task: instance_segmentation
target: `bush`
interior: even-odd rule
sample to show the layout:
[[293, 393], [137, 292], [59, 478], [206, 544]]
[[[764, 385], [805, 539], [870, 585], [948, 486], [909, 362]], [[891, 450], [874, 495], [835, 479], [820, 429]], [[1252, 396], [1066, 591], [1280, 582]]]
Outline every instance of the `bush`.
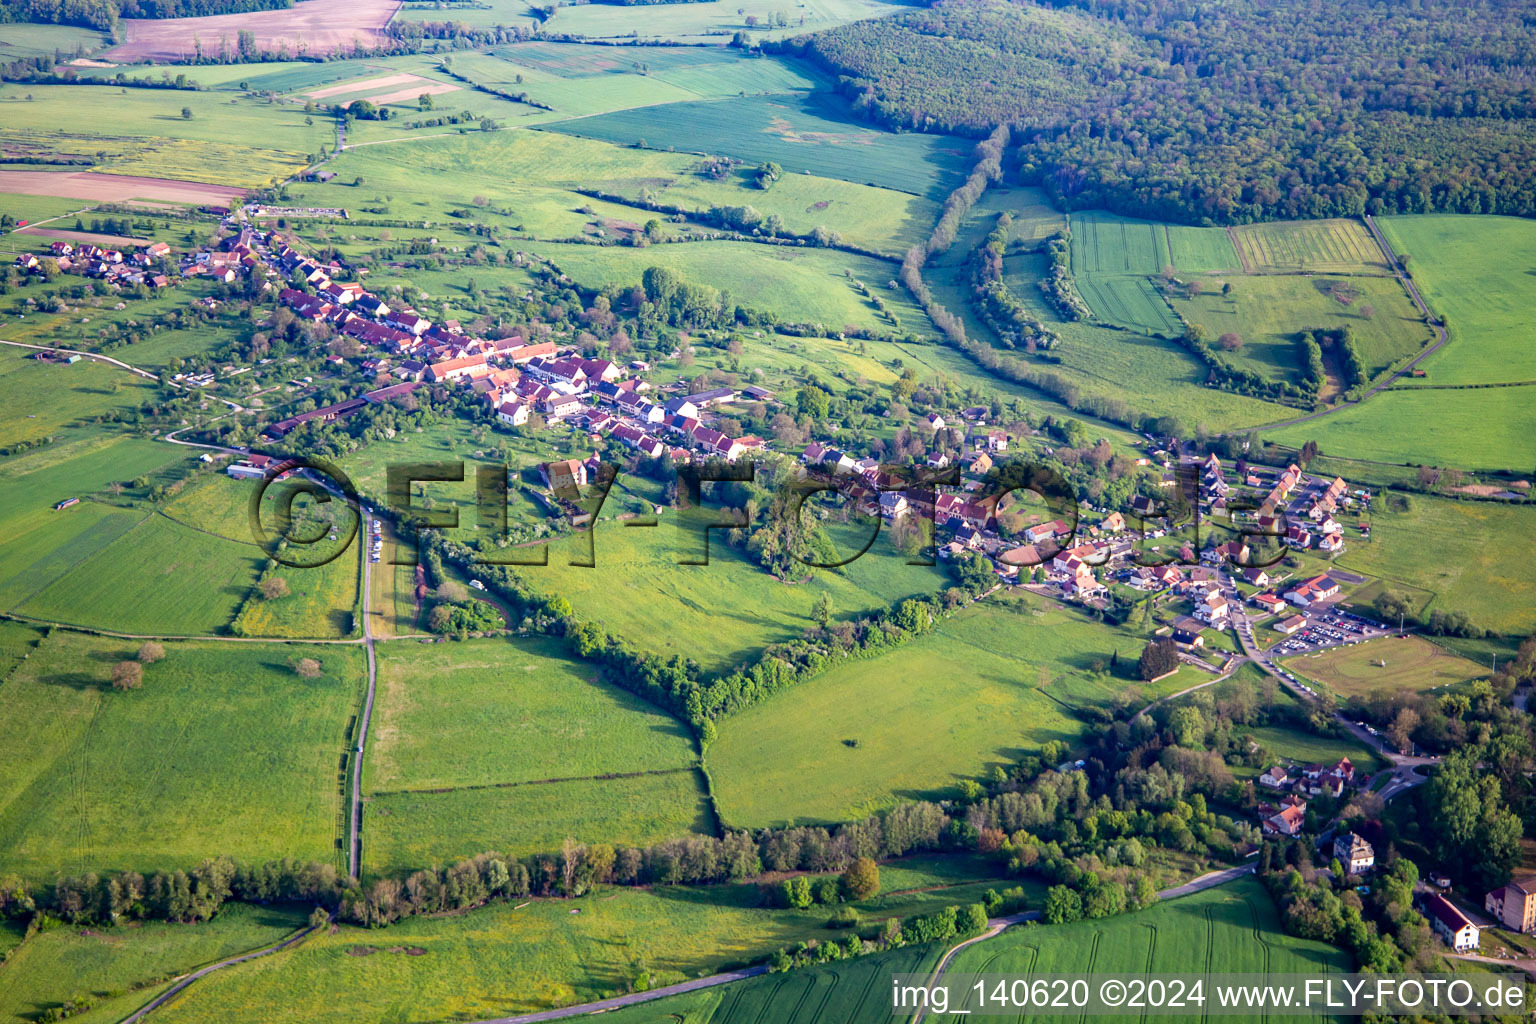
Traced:
[[151, 664], [165, 658], [165, 649], [159, 642], [149, 641], [141, 645], [137, 653], [137, 659], [142, 664]]
[[112, 671], [111, 684], [114, 689], [121, 691], [136, 689], [142, 685], [143, 668], [139, 662], [126, 660], [116, 663]]
[[848, 900], [855, 901], [866, 899], [879, 891], [880, 885], [879, 867], [872, 859], [865, 857], [856, 860], [844, 871], [840, 879], [843, 892]]
[[273, 577], [262, 581], [259, 585], [259, 590], [264, 600], [275, 600], [287, 596], [290, 592], [289, 586], [284, 579]]

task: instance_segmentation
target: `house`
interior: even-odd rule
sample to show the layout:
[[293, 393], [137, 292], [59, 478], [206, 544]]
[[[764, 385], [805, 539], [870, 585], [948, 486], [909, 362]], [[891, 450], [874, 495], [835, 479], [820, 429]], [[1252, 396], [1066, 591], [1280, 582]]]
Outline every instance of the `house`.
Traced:
[[1224, 628], [1230, 613], [1229, 601], [1218, 591], [1211, 591], [1194, 610], [1194, 616], [1201, 621], [1219, 628]]
[[900, 492], [885, 492], [880, 494], [879, 503], [880, 515], [885, 518], [894, 520], [906, 514], [909, 510], [909, 505], [905, 497]]
[[519, 401], [509, 401], [501, 404], [497, 411], [497, 419], [504, 424], [511, 426], [520, 426], [528, 422], [530, 412], [526, 403]]
[[1107, 532], [1120, 532], [1124, 530], [1126, 525], [1124, 517], [1122, 513], [1116, 511], [1107, 516], [1100, 524], [1101, 529]]
[[942, 416], [936, 413], [930, 413], [923, 419], [930, 430], [936, 431], [944, 428], [946, 424]]
[[268, 467], [273, 460], [268, 456], [262, 455], [251, 455], [246, 460], [233, 463], [225, 469], [228, 475], [237, 479], [264, 479]]
[[541, 409], [547, 419], [556, 420], [579, 414], [585, 407], [579, 395], [557, 395], [545, 399], [541, 403]]
[[1091, 570], [1085, 565], [1079, 565], [1070, 579], [1063, 584], [1063, 593], [1068, 596], [1074, 596], [1084, 601], [1103, 596], [1107, 592], [1107, 588], [1095, 578]]
[[1478, 948], [1480, 943], [1479, 929], [1458, 909], [1440, 894], [1427, 894], [1422, 900], [1422, 909], [1432, 928], [1456, 952], [1466, 952]]
[[412, 312], [406, 311], [397, 311], [383, 318], [386, 325], [419, 337], [431, 326], [431, 321], [421, 317]]
[[1359, 875], [1371, 870], [1374, 865], [1374, 850], [1370, 843], [1353, 831], [1345, 835], [1336, 837], [1333, 844], [1334, 857], [1339, 860], [1348, 874]]
[[669, 414], [675, 417], [682, 417], [698, 420], [700, 413], [699, 408], [687, 398], [680, 397], [671, 399], [664, 404], [664, 410]]
[[991, 430], [986, 433], [986, 443], [988, 451], [996, 453], [1007, 452], [1009, 441], [1008, 435], [1002, 430]]
[[1276, 813], [1264, 819], [1261, 824], [1261, 831], [1268, 835], [1282, 835], [1292, 837], [1300, 834], [1305, 823], [1306, 801], [1295, 800]]
[[1309, 607], [1313, 604], [1336, 596], [1339, 592], [1339, 585], [1326, 575], [1319, 575], [1306, 581], [1286, 594], [1286, 600], [1296, 607]]
[[1270, 614], [1278, 614], [1286, 608], [1286, 602], [1275, 594], [1269, 593], [1262, 593], [1255, 596], [1251, 601], [1255, 606]]
[[1187, 647], [1196, 648], [1203, 648], [1205, 644], [1203, 633], [1184, 629], [1175, 629], [1172, 634], [1176, 644]]
[[1270, 579], [1269, 575], [1262, 568], [1248, 568], [1243, 571], [1242, 576], [1244, 582], [1250, 585], [1261, 587], [1268, 586]]
[[466, 376], [471, 376], [478, 370], [487, 366], [484, 355], [471, 355], [431, 364], [427, 369], [426, 377], [429, 381], [436, 382], [457, 380]]
[[1296, 615], [1274, 624], [1272, 628], [1286, 636], [1291, 635], [1305, 627], [1306, 623], [1306, 619], [1300, 615]]
[[1276, 789], [1284, 789], [1291, 781], [1287, 768], [1281, 765], [1275, 765], [1259, 776], [1258, 780], [1259, 784]]
[[564, 490], [585, 485], [587, 481], [586, 463], [576, 459], [570, 459], [557, 462], [540, 464], [541, 477], [550, 490], [558, 492]]
[[1513, 881], [1504, 886], [1489, 892], [1485, 898], [1485, 911], [1510, 930], [1523, 933], [1536, 932], [1536, 876]]
[[1072, 532], [1072, 528], [1059, 519], [1051, 522], [1040, 524], [1027, 528], [1024, 532], [1024, 539], [1032, 544], [1058, 537], [1069, 536]]

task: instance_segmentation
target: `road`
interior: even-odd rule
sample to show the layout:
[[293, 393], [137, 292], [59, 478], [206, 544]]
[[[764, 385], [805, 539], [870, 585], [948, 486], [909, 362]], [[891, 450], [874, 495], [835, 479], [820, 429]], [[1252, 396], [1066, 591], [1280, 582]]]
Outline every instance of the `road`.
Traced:
[[1445, 344], [1448, 339], [1447, 331], [1430, 311], [1422, 296], [1370, 214], [1364, 215], [1363, 220], [1387, 260], [1390, 267], [1419, 312], [1435, 332], [1436, 339], [1400, 368], [1391, 373], [1356, 399], [1348, 400], [1297, 418], [1264, 425], [1265, 429], [1280, 428], [1317, 420], [1358, 404], [1389, 387]]
[[348, 872], [353, 879], [360, 879], [362, 813], [361, 784], [363, 761], [376, 691], [376, 668], [375, 643], [371, 628], [371, 571], [370, 546], [366, 539], [371, 536], [372, 511], [360, 506], [358, 512], [360, 519], [358, 536], [360, 555], [362, 559], [362, 641], [365, 650], [368, 677], [366, 695], [353, 754], [350, 819], [351, 827], [348, 860]]
[[[1013, 915], [989, 919], [987, 930], [980, 935], [964, 941], [947, 951], [936, 966], [927, 984], [931, 988], [937, 984], [953, 957], [965, 948], [994, 937], [1014, 924], [1040, 919], [1039, 911], [1026, 911]], [[1177, 898], [1218, 886], [1253, 873], [1255, 867], [1249, 863], [1235, 867], [1207, 873], [1181, 885], [1160, 891], [1158, 895], [1160, 900]], [[909, 1024], [921, 1024], [927, 1007], [920, 1009], [912, 1018]]]
[[88, 359], [113, 365], [139, 376], [159, 383], [159, 379], [157, 375], [108, 356], [90, 352], [56, 347], [32, 344], [0, 339], [0, 344], [37, 351], [66, 355], [75, 355]]

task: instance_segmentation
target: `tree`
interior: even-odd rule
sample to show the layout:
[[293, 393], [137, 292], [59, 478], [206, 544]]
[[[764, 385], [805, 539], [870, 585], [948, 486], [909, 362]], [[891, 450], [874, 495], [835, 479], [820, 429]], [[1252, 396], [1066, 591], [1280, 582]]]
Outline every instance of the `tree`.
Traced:
[[293, 665], [295, 672], [301, 677], [310, 679], [317, 678], [323, 673], [322, 665], [318, 660], [311, 658], [299, 658]]
[[138, 648], [137, 659], [142, 664], [151, 664], [165, 658], [165, 649], [160, 643], [153, 641], [147, 641]]
[[191, 108], [184, 106], [181, 110], [181, 117], [185, 120], [191, 120], [194, 116]]
[[111, 684], [115, 690], [122, 691], [137, 689], [142, 685], [143, 671], [142, 665], [136, 661], [125, 660], [115, 664], [112, 671]]
[[432, 96], [428, 93], [421, 93], [418, 98], [418, 106], [421, 111], [427, 111], [432, 110], [434, 105]]
[[1218, 341], [1223, 350], [1230, 352], [1240, 349], [1243, 343], [1240, 335], [1234, 332], [1226, 332], [1219, 336]]
[[290, 589], [286, 581], [278, 577], [271, 577], [261, 581], [258, 588], [264, 600], [275, 600], [289, 595]]
[[830, 410], [830, 397], [827, 392], [814, 385], [807, 385], [799, 389], [796, 400], [798, 409], [801, 414], [809, 417], [813, 420], [824, 420], [828, 417]]
[[1138, 674], [1143, 681], [1150, 681], [1177, 669], [1179, 665], [1177, 645], [1171, 637], [1152, 639], [1144, 649], [1138, 661]]
[[1298, 456], [1299, 463], [1304, 467], [1308, 466], [1322, 454], [1318, 445], [1314, 440], [1307, 440], [1303, 445]]
[[841, 875], [841, 885], [848, 901], [858, 901], [868, 898], [880, 890], [880, 868], [872, 858], [862, 857], [855, 860]]
[[1082, 897], [1073, 889], [1065, 885], [1057, 885], [1051, 887], [1048, 891], [1043, 910], [1044, 920], [1049, 924], [1061, 924], [1073, 922], [1081, 919], [1083, 915]]
[[832, 609], [830, 598], [824, 593], [818, 599], [813, 608], [812, 615], [817, 624], [824, 629], [829, 625]]

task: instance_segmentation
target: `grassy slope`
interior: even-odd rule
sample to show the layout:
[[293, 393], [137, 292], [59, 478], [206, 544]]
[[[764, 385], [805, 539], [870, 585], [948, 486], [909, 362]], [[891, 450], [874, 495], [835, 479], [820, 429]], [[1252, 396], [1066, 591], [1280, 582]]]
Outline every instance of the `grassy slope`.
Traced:
[[1486, 676], [1487, 672], [1482, 666], [1451, 653], [1419, 637], [1409, 636], [1378, 639], [1363, 644], [1330, 649], [1319, 654], [1290, 659], [1286, 662], [1291, 670], [1322, 683], [1335, 692], [1347, 696], [1364, 696], [1376, 690], [1409, 690], [1420, 692]]
[[[798, 821], [842, 821], [904, 798], [939, 796], [961, 778], [974, 777], [1051, 739], [1074, 740], [1084, 728], [1072, 710], [1105, 705], [1133, 683], [1098, 677], [1091, 663], [1119, 651], [1124, 662], [1138, 652], [1144, 640], [1131, 632], [1095, 624], [1038, 597], [988, 601], [943, 624], [935, 633], [884, 656], [847, 664], [722, 722], [708, 759], [724, 819], [735, 828]], [[1180, 675], [1158, 684], [1157, 692], [1174, 692], [1191, 683]], [[819, 781], [810, 789], [797, 783], [809, 774]]]
[[[189, 865], [215, 853], [250, 859], [284, 856], [329, 860], [338, 825], [339, 791], [335, 775], [361, 672], [360, 655], [346, 648], [200, 643], [168, 643], [166, 660], [146, 667], [141, 690], [115, 693], [105, 683], [113, 662], [132, 655], [132, 643], [59, 633], [50, 638], [0, 689], [0, 760], [12, 766], [0, 788], [0, 867], [33, 878], [50, 878], [55, 871], [132, 868], [143, 870]], [[320, 658], [327, 672], [319, 679], [304, 680], [287, 667], [290, 658]]]

